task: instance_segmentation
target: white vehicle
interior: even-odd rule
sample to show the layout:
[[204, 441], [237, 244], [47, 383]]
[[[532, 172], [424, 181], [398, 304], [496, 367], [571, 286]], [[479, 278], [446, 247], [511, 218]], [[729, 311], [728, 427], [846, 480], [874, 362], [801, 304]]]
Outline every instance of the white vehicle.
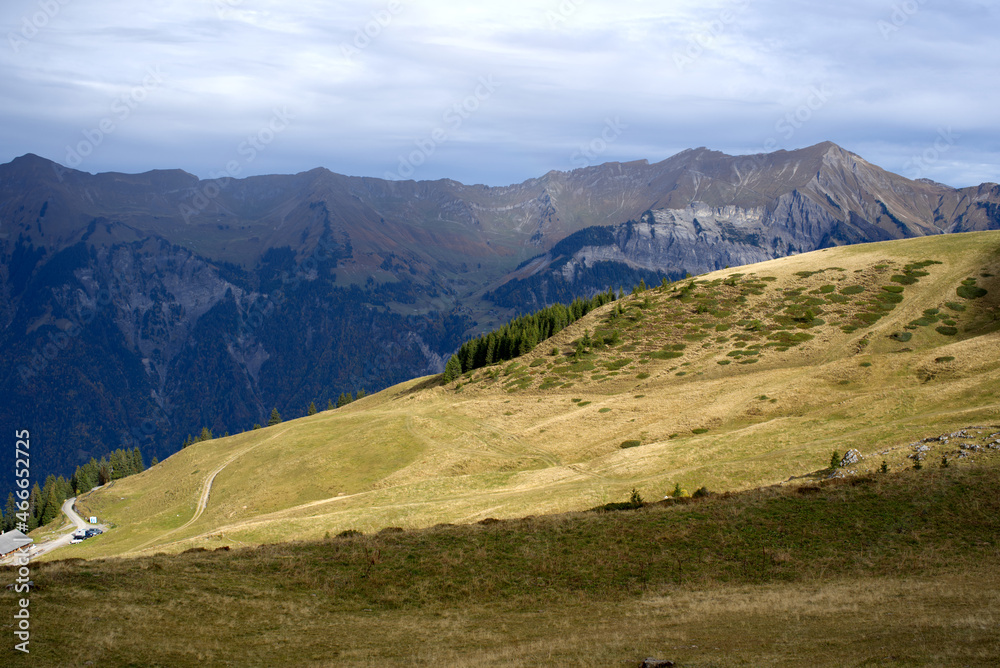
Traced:
[[70, 543], [74, 544], [82, 542], [87, 537], [83, 531], [78, 531], [73, 534]]

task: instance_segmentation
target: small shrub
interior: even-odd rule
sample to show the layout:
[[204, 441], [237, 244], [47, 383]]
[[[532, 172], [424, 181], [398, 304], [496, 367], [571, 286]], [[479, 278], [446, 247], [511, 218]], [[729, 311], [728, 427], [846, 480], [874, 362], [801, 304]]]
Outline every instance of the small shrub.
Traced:
[[942, 357], [935, 358], [935, 362], [940, 363], [945, 363], [950, 362], [955, 360], [955, 357], [951, 356], [946, 356]]
[[692, 430], [692, 433], [697, 434], [703, 434], [708, 432], [710, 430], [707, 428], [697, 428]]
[[836, 469], [840, 467], [841, 457], [838, 451], [834, 450], [831, 456], [829, 468], [832, 469]]
[[625, 449], [637, 447], [641, 445], [641, 441], [637, 440], [626, 440], [621, 443], [620, 448]]
[[942, 456], [941, 465], [942, 468], [948, 468], [950, 465], [947, 455], [946, 454]]
[[946, 302], [945, 306], [949, 309], [956, 312], [961, 312], [965, 311], [967, 307], [963, 304], [954, 302]]
[[920, 460], [916, 460], [913, 466], [913, 469], [918, 471], [922, 470], [923, 466], [921, 461]]
[[940, 326], [936, 328], [937, 332], [945, 336], [955, 336], [958, 332], [957, 328], [948, 326]]
[[903, 285], [912, 285], [917, 283], [918, 279], [910, 274], [904, 275], [894, 275], [889, 279], [893, 282], [899, 283]]
[[896, 341], [905, 343], [912, 339], [912, 332], [897, 332], [888, 337]]
[[884, 474], [888, 472], [889, 469], [886, 461], [884, 459], [883, 461], [880, 468], [880, 472]]
[[640, 380], [648, 379], [651, 375], [647, 372], [642, 372], [638, 374], [637, 374], [636, 378]]
[[350, 529], [338, 533], [337, 536], [339, 538], [347, 538], [365, 535], [361, 531]]
[[711, 496], [712, 493], [704, 486], [702, 486], [695, 491], [692, 495], [692, 498], [702, 498], [706, 497]]
[[840, 293], [844, 295], [854, 295], [864, 293], [866, 289], [862, 286], [856, 286], [848, 286], [841, 289]]
[[641, 496], [637, 490], [634, 487], [631, 492], [630, 498], [629, 502], [636, 508], [643, 506], [643, 500]]
[[609, 408], [606, 407], [604, 408], [599, 409], [599, 413], [607, 413], [611, 411], [613, 409]]
[[956, 289], [956, 291], [959, 297], [970, 300], [980, 298], [988, 294], [988, 291], [982, 288], [977, 287], [973, 285], [964, 285]]

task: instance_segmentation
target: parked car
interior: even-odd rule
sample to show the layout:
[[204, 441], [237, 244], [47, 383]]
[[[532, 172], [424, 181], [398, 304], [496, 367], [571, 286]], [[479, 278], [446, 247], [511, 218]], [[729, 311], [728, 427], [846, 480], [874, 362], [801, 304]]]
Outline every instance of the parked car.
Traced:
[[85, 539], [103, 533], [101, 529], [94, 527], [96, 528], [90, 528], [86, 530], [85, 535]]

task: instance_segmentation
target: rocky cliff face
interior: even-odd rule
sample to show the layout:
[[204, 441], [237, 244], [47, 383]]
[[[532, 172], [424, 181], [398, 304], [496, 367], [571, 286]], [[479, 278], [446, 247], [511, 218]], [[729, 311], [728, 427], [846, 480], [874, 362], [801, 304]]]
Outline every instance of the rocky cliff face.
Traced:
[[247, 429], [276, 407], [287, 417], [301, 415], [312, 400], [321, 408], [342, 392], [369, 391], [436, 370], [463, 339], [521, 312], [605, 289], [763, 260], [831, 245], [1000, 227], [1000, 185], [961, 189], [895, 176], [830, 143], [797, 151], [735, 157], [704, 149], [686, 151], [660, 163], [610, 163], [495, 188], [452, 181], [400, 182], [342, 176], [320, 168], [297, 175], [206, 181], [177, 170], [134, 175], [78, 173], [31, 155], [0, 166], [0, 337], [5, 355], [0, 370], [0, 420], [35, 434], [37, 472], [71, 472], [73, 466], [116, 447], [138, 445], [161, 458], [176, 449], [185, 436], [207, 426], [217, 433]]
[[814, 250], [825, 247], [944, 233], [998, 228], [999, 185], [991, 184], [959, 190], [928, 181], [914, 182], [889, 173], [830, 143], [801, 151], [735, 158], [703, 150], [683, 153], [667, 162], [685, 157], [683, 168], [675, 166], [671, 191], [658, 202], [660, 206], [615, 226], [606, 226], [607, 233], [581, 232], [570, 236], [528, 264], [530, 271], [520, 271], [509, 284], [494, 291], [509, 301], [541, 302], [541, 295], [566, 289], [561, 286], [587, 280], [588, 274], [608, 264], [675, 278]]

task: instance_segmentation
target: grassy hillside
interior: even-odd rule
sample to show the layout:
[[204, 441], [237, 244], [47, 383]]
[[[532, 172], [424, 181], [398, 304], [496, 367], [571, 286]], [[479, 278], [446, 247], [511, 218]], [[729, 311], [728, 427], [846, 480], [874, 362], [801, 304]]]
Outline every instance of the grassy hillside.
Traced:
[[989, 450], [976, 454], [977, 462], [829, 480], [797, 488], [777, 486], [748, 492], [658, 504], [627, 512], [581, 513], [219, 551], [35, 565], [32, 601], [32, 652], [39, 665], [86, 666], [316, 665], [535, 666], [539, 665], [634, 666], [647, 656], [674, 660], [681, 666], [995, 666], [999, 662], [1000, 558], [1000, 453]]
[[[80, 509], [117, 525], [107, 534], [61, 551], [56, 556], [136, 555], [324, 537], [350, 529], [371, 532], [388, 526], [409, 528], [578, 510], [625, 499], [634, 487], [647, 499], [663, 498], [678, 484], [687, 489], [738, 490], [777, 483], [827, 467], [832, 451], [859, 450], [864, 457], [852, 471], [910, 466], [913, 442], [966, 428], [1000, 424], [1000, 233], [988, 232], [838, 248], [715, 273], [637, 294], [595, 311], [516, 361], [478, 370], [444, 387], [434, 378], [416, 379], [334, 411], [190, 447], [141, 474], [81, 498]], [[960, 440], [934, 446], [957, 459]]]

